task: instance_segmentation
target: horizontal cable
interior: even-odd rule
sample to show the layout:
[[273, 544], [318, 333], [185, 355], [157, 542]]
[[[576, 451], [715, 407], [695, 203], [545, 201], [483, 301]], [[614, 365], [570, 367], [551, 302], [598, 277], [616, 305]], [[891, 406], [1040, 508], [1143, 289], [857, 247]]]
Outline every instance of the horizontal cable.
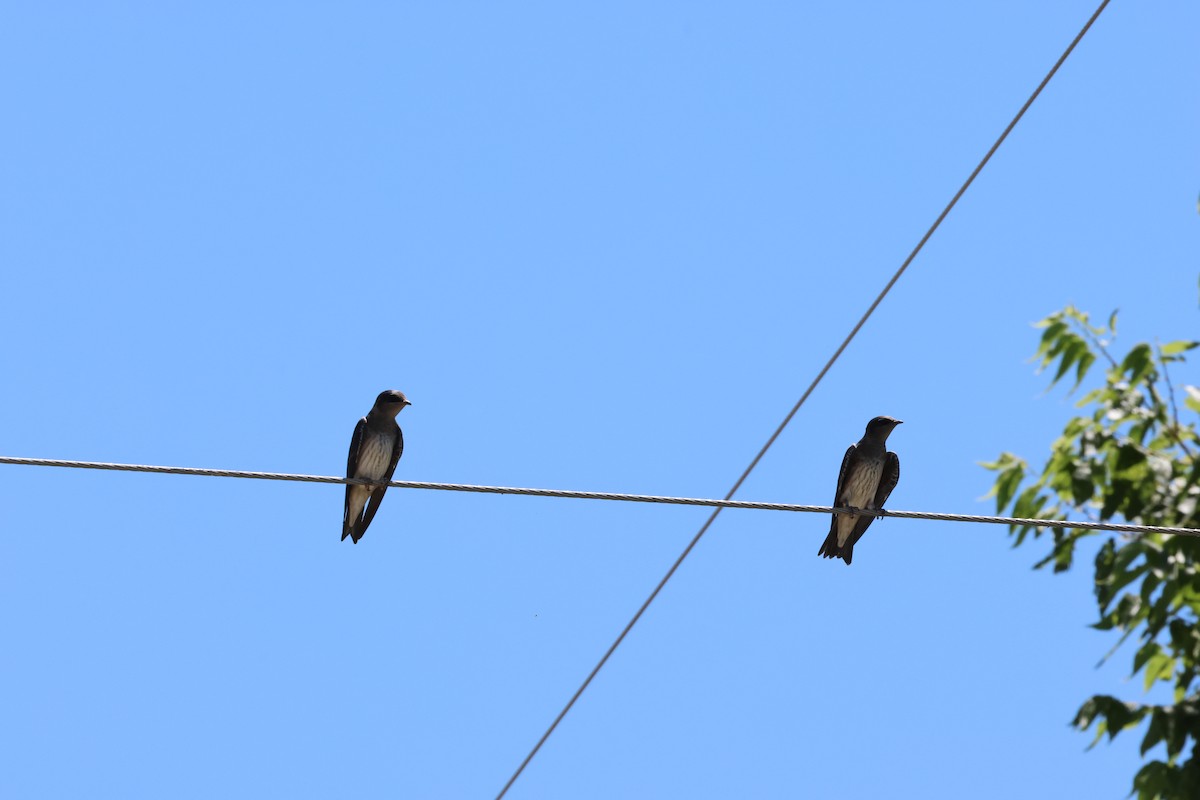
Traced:
[[[866, 511], [849, 507], [842, 507], [602, 492], [408, 481], [391, 481], [386, 485], [397, 488], [599, 500], [809, 513], [864, 513], [877, 516], [926, 520], [1139, 533], [1154, 533], [1200, 537], [1200, 529], [1101, 522], [1061, 520], [877, 509]], [[59, 467], [119, 471], [335, 484], [381, 485], [370, 480], [330, 476], [94, 462], [24, 458], [0, 456], [0, 464]]]

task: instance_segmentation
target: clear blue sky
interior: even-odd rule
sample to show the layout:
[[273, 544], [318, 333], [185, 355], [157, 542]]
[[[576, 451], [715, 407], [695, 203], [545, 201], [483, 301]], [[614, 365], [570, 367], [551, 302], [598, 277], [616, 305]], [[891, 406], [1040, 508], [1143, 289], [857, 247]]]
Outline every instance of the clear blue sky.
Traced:
[[[0, 264], [4, 455], [340, 474], [353, 425], [384, 387], [408, 393], [401, 479], [721, 496], [1094, 8], [1093, 1], [988, 3], [10, 4], [0, 15]], [[340, 543], [341, 487], [0, 466], [0, 796], [26, 798], [493, 797], [702, 522], [703, 509], [393, 490], [361, 544]], [[1114, 637], [1094, 631], [1089, 565], [1064, 578], [1029, 570], [1044, 546], [1011, 551], [1003, 528], [892, 519], [874, 525], [850, 566], [816, 558], [827, 518], [748, 511], [724, 514], [520, 780], [509, 797], [1124, 797], [1138, 762], [1135, 737], [1093, 750], [1066, 723], [1093, 691], [1140, 699], [1126, 652], [1095, 670]], [[988, 513], [990, 476], [976, 464], [1009, 449], [1040, 463], [1075, 402], [1032, 373], [1033, 322], [1070, 301], [1101, 316], [1121, 307], [1121, 342], [1196, 337], [1200, 107], [1196, 102], [1196, 3], [1116, 1], [746, 484], [741, 498], [828, 504], [843, 451], [876, 413], [905, 419], [890, 441], [904, 465], [893, 508]], [[1192, 364], [1175, 381], [1200, 384]]]

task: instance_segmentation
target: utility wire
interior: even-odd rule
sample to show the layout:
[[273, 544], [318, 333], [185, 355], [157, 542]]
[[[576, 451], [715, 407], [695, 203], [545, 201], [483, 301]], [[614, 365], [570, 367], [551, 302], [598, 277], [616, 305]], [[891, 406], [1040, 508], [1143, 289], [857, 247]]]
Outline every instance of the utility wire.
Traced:
[[[725, 500], [730, 500], [875, 310], [945, 218], [1084, 36], [1111, 0], [1103, 0], [1095, 11], [958, 190], [812, 382], [725, 496]], [[721, 512], [721, 507], [717, 507], [635, 614], [498, 794], [496, 800], [501, 800], [563, 718], [689, 554]]]
[[[874, 510], [828, 506], [619, 493], [408, 481], [389, 481], [387, 486], [396, 488], [614, 501], [827, 514], [836, 512], [911, 519], [1121, 532], [1144, 534], [1151, 533], [1200, 537], [1200, 529], [1192, 528], [1034, 518], [1026, 518], [878, 509]], [[42, 459], [0, 456], [0, 464], [57, 467], [164, 474], [337, 484], [381, 485], [364, 479], [298, 474], [130, 464], [121, 463]]]

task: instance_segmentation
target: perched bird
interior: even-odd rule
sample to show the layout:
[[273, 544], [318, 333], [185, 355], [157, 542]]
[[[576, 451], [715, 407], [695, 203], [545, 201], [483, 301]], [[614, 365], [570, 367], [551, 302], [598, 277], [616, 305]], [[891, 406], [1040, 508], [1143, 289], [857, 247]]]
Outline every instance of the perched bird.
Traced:
[[[902, 421], [886, 416], [877, 416], [868, 423], [864, 436], [846, 451], [840, 470], [833, 507], [850, 507], [862, 509], [881, 509], [898, 482], [900, 470], [897, 454], [886, 450], [886, 441], [890, 433]], [[842, 558], [848, 566], [851, 562], [854, 546], [866, 531], [874, 519], [874, 515], [839, 514], [835, 512], [832, 517], [830, 531], [817, 555], [829, 558]]]
[[346, 490], [342, 541], [349, 535], [355, 544], [366, 531], [377, 511], [403, 451], [402, 431], [396, 422], [396, 416], [406, 406], [411, 404], [402, 392], [388, 389], [380, 394], [368, 414], [357, 423], [349, 450], [346, 477], [377, 481], [382, 485], [364, 485], [346, 484]]

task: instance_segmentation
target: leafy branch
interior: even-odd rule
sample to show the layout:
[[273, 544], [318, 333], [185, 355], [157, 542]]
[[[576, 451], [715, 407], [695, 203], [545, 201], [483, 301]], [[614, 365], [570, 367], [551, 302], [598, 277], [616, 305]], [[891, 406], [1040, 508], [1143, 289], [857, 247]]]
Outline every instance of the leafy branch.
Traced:
[[[1101, 358], [1107, 363], [1103, 384], [1086, 393], [1075, 405], [1083, 412], [1067, 422], [1062, 435], [1052, 443], [1047, 463], [1035, 478], [1025, 460], [1007, 451], [983, 466], [997, 473], [990, 496], [995, 496], [998, 514], [1010, 508], [1012, 516], [1062, 519], [1072, 512], [1103, 521], [1116, 518], [1138, 524], [1192, 526], [1200, 499], [1200, 464], [1197, 459], [1200, 388], [1184, 385], [1183, 420], [1168, 369], [1200, 342], [1177, 341], [1153, 347], [1138, 342], [1119, 358], [1112, 353], [1117, 315], [1114, 311], [1104, 326], [1092, 325], [1088, 315], [1070, 305], [1036, 324], [1043, 330], [1034, 358], [1040, 371], [1054, 369], [1049, 389], [1073, 372], [1072, 393], [1080, 387]], [[1120, 638], [1101, 663], [1111, 657], [1126, 639], [1137, 638], [1131, 676], [1142, 675], [1144, 690], [1161, 681], [1174, 684], [1173, 705], [1137, 704], [1098, 694], [1083, 704], [1073, 722], [1081, 731], [1095, 727], [1095, 741], [1147, 723], [1141, 753], [1163, 745], [1168, 760], [1148, 762], [1135, 777], [1133, 788], [1140, 800], [1200, 798], [1200, 693], [1195, 686], [1200, 670], [1200, 540], [1188, 537], [1148, 536], [1109, 536], [1095, 557], [1095, 593], [1099, 614], [1095, 629], [1120, 631]], [[1097, 531], [1050, 528], [1052, 548], [1034, 567], [1052, 565], [1055, 574], [1072, 568], [1077, 541]], [[1013, 525], [1014, 547], [1043, 536], [1041, 529]]]

